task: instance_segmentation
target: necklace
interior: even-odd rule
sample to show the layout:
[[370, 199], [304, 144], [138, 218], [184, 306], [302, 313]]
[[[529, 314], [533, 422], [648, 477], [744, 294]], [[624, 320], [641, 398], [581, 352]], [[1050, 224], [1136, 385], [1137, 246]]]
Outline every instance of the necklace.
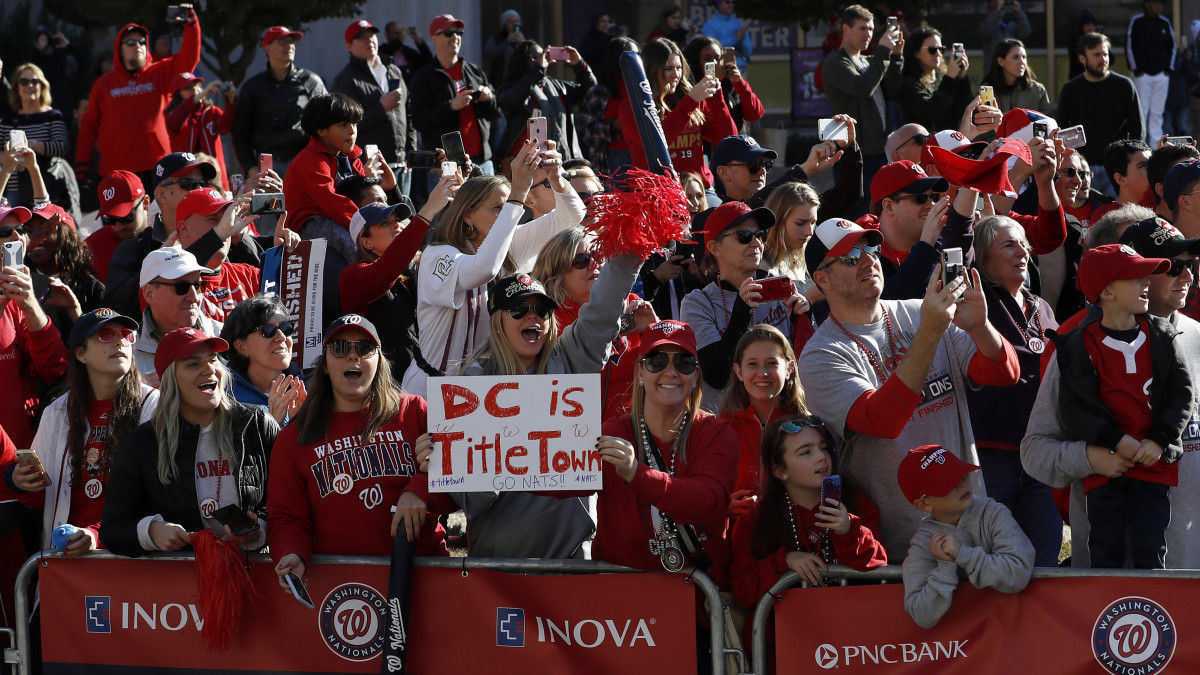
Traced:
[[[818, 532], [808, 533], [807, 539], [813, 546], [818, 547], [820, 556], [827, 563], [836, 562], [832, 549], [831, 530], [825, 529]], [[787, 519], [792, 531], [794, 550], [799, 551], [808, 551], [808, 546], [802, 546], [796, 523], [796, 506], [785, 491], [786, 509]]]
[[[1029, 304], [1032, 309], [1032, 317], [1025, 317], [1025, 325], [1022, 333], [1031, 352], [1035, 354], [1041, 354], [1045, 348], [1045, 343], [1044, 338], [1045, 334], [1038, 309], [1038, 305], [1030, 299]], [[1035, 335], [1029, 335], [1029, 329], [1032, 324], [1035, 329]]]
[[[853, 341], [864, 354], [870, 364], [877, 374], [881, 385], [887, 378], [887, 371], [879, 364], [872, 350], [868, 349], [856, 336], [849, 332], [837, 318], [830, 313], [829, 317], [842, 332]], [[891, 356], [885, 363], [888, 370], [894, 372], [901, 358], [897, 345], [894, 339], [890, 316], [886, 309], [881, 306], [888, 344]]]
[[[658, 510], [660, 525], [653, 538], [648, 541], [650, 553], [658, 556], [666, 571], [677, 572], [684, 568], [686, 560], [679, 540], [678, 533], [672, 518], [663, 511]], [[644, 418], [640, 419], [642, 453], [647, 465], [657, 470], [664, 471], [670, 476], [674, 476], [677, 453], [678, 435], [672, 445], [672, 454], [669, 467], [659, 467], [650, 444], [654, 442]], [[652, 510], [657, 508], [651, 505]]]
[[[725, 290], [723, 286], [723, 281], [719, 276], [715, 282], [720, 299], [725, 319], [725, 324], [724, 328], [718, 327], [719, 334], [723, 335], [728, 328], [731, 317], [731, 313], [727, 306], [725, 295]], [[755, 325], [755, 309], [751, 308], [750, 318], [748, 325]]]

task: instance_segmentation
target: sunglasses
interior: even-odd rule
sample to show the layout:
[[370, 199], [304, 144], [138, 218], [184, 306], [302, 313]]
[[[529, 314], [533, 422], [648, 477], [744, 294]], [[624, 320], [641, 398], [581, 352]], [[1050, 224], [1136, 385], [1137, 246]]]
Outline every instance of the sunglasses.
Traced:
[[656, 351], [643, 358], [641, 362], [650, 373], [658, 373], [664, 370], [670, 362], [674, 362], [675, 369], [682, 375], [691, 375], [696, 369], [698, 362], [696, 355], [679, 352], [672, 354], [666, 352]]
[[15, 232], [21, 234], [25, 234], [27, 230], [24, 224], [16, 226], [6, 226], [0, 227], [0, 238], [8, 238]]
[[368, 340], [359, 340], [355, 341], [341, 339], [328, 342], [326, 347], [332, 357], [341, 359], [347, 357], [352, 348], [360, 358], [367, 359], [373, 357], [378, 350], [378, 345]]
[[1197, 277], [1198, 266], [1200, 266], [1200, 259], [1181, 260], [1177, 259], [1170, 259], [1171, 266], [1165, 274], [1169, 277], [1179, 277], [1185, 269], [1189, 270], [1194, 277]]
[[936, 55], [944, 53], [948, 49], [943, 46], [932, 46], [927, 48], [928, 53], [931, 55]]
[[773, 166], [773, 160], [761, 158], [751, 163], [730, 163], [726, 166], [745, 166], [751, 173], [756, 174], [764, 170], [764, 169], [769, 172]]
[[918, 205], [924, 205], [930, 202], [934, 202], [941, 198], [941, 195], [937, 193], [921, 193], [923, 194], [896, 196], [889, 198], [895, 201], [911, 200]]
[[878, 259], [880, 249], [880, 245], [859, 245], [854, 247], [845, 255], [832, 259], [830, 263], [820, 267], [817, 271], [826, 270], [833, 266], [833, 262], [839, 262], [848, 267], [853, 267], [857, 266], [866, 254]]
[[544, 320], [550, 317], [553, 311], [550, 307], [540, 302], [536, 302], [532, 304], [523, 302], [508, 310], [509, 316], [515, 320], [520, 320], [527, 316], [532, 309], [537, 316]]
[[127, 328], [120, 328], [104, 327], [97, 331], [95, 335], [100, 342], [106, 344], [115, 342], [119, 338], [130, 344], [134, 343], [137, 334], [132, 330]]
[[726, 232], [718, 235], [714, 241], [718, 241], [723, 238], [729, 236], [735, 236], [739, 244], [747, 245], [754, 239], [761, 241], [765, 240], [767, 234], [767, 230], [759, 230], [755, 231], [745, 230], [737, 230], [732, 232]]
[[583, 253], [577, 253], [572, 260], [572, 266], [573, 268], [582, 270], [587, 268], [591, 265], [594, 258], [592, 254], [587, 252]]
[[275, 336], [277, 332], [281, 332], [286, 338], [292, 336], [295, 331], [296, 323], [288, 321], [278, 325], [270, 324], [265, 324], [252, 329], [244, 335], [247, 337], [257, 331], [263, 338], [271, 339]]
[[1092, 171], [1086, 171], [1078, 170], [1073, 167], [1067, 167], [1060, 170], [1059, 174], [1069, 179], [1088, 177], [1092, 175]]
[[102, 216], [101, 218], [103, 225], [113, 226], [117, 224], [123, 224], [127, 225], [133, 223], [136, 218], [136, 209], [140, 204], [140, 198], [131, 210], [130, 213], [123, 217], [109, 216]]
[[159, 184], [159, 187], [166, 187], [177, 184], [181, 186], [184, 190], [191, 191], [209, 186], [207, 182], [201, 179], [181, 178], [176, 179], [172, 179]]
[[928, 135], [926, 134], [917, 133], [915, 134], [903, 143], [896, 147], [898, 149], [911, 142], [915, 143], [919, 146], [923, 146], [928, 139]]
[[552, 185], [548, 179], [543, 179], [543, 181], [534, 184], [535, 187], [540, 186], [548, 189], [552, 189]]
[[17, 80], [17, 81], [20, 86], [41, 86], [42, 82], [38, 79], [34, 78], [21, 78]]
[[465, 33], [463, 29], [459, 29], [455, 30], [443, 30], [438, 33], [446, 37], [455, 36], [461, 36]]
[[151, 281], [150, 284], [154, 285], [172, 287], [177, 295], [181, 296], [185, 295], [192, 289], [202, 292], [206, 289], [207, 283], [202, 279], [194, 282], [180, 281]]
[[825, 424], [818, 417], [806, 415], [807, 416], [798, 416], [784, 421], [780, 426], [780, 430], [789, 434], [801, 432], [804, 428], [812, 428], [820, 430], [825, 430]]
[[146, 38], [137, 38], [135, 39], [128, 39], [124, 40], [121, 44], [128, 47], [141, 46], [145, 46], [147, 42]]

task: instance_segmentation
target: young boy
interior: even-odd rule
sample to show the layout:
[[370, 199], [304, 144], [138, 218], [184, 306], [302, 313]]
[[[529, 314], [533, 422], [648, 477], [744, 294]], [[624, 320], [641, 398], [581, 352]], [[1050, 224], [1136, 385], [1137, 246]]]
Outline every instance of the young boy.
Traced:
[[1180, 333], [1169, 321], [1148, 314], [1150, 275], [1168, 273], [1173, 264], [1168, 259], [1144, 259], [1127, 245], [1113, 244], [1095, 248], [1084, 254], [1078, 269], [1078, 283], [1087, 300], [1101, 308], [1071, 332], [1055, 338], [1061, 381], [1059, 413], [1065, 437], [1105, 448], [1137, 464], [1115, 480], [1096, 474], [1083, 480], [1091, 532], [1087, 543], [1093, 568], [1120, 568], [1130, 556], [1135, 568], [1155, 569], [1165, 567], [1165, 531], [1170, 521], [1169, 488], [1178, 484], [1178, 467], [1173, 463], [1183, 455], [1181, 436], [1189, 421], [1196, 393], [1182, 354], [1176, 351], [1175, 337]]
[[909, 451], [898, 468], [898, 481], [905, 496], [916, 508], [930, 515], [922, 522], [912, 540], [902, 568], [905, 591], [905, 609], [922, 628], [929, 628], [935, 625], [949, 608], [961, 568], [976, 588], [991, 587], [1001, 592], [1016, 593], [1024, 589], [1031, 578], [1035, 554], [1033, 546], [1005, 506], [989, 498], [973, 497], [966, 476], [981, 467], [965, 462], [938, 445], [927, 445]]

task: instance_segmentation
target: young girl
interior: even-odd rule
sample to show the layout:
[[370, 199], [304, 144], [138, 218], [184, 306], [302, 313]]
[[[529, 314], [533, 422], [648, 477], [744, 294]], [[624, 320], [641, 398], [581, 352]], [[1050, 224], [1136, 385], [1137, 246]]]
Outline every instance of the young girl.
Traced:
[[738, 439], [738, 471], [729, 511], [730, 517], [737, 518], [748, 512], [756, 503], [762, 486], [760, 477], [761, 465], [760, 455], [761, 437], [764, 427], [780, 418], [809, 414], [799, 380], [793, 349], [784, 335], [775, 327], [765, 324], [756, 324], [741, 337], [736, 346], [733, 373], [723, 393], [719, 414], [730, 423]]
[[[713, 144], [738, 133], [723, 96], [715, 96], [721, 89], [720, 81], [714, 76], [706, 76], [693, 86], [692, 75], [680, 49], [675, 43], [659, 38], [645, 44], [643, 55], [645, 70], [675, 170], [679, 172], [693, 172], [700, 175], [710, 196], [710, 206], [715, 206], [716, 194], [712, 192], [713, 176], [704, 159], [703, 140]], [[619, 111], [622, 136], [630, 145], [633, 166], [648, 169], [644, 148], [636, 125], [634, 110], [629, 100], [623, 100]]]
[[768, 272], [769, 276], [786, 276], [792, 279], [801, 293], [807, 294], [814, 287], [804, 260], [805, 245], [812, 236], [821, 203], [820, 196], [808, 183], [788, 182], [774, 189], [764, 206], [775, 214], [777, 226], [769, 229], [759, 268]]

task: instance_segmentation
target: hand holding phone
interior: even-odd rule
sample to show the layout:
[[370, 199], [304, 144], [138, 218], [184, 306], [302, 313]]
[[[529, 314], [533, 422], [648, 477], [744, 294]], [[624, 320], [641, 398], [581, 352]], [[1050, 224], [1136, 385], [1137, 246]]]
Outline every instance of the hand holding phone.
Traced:
[[1034, 138], [1038, 138], [1044, 140], [1048, 138], [1048, 124], [1044, 121], [1034, 121], [1032, 127], [1032, 133]]
[[981, 85], [979, 88], [980, 104], [992, 107], [998, 107], [997, 101], [994, 92], [994, 87], [986, 85]]
[[446, 160], [453, 161], [461, 165], [465, 165], [468, 158], [460, 131], [456, 131], [442, 135], [441, 139], [442, 143], [441, 147], [444, 151]]
[[839, 141], [839, 140], [849, 142], [849, 130], [847, 124], [843, 121], [831, 118], [823, 118], [818, 120], [819, 139], [823, 142], [828, 140]]
[[251, 215], [262, 215], [281, 214], [286, 211], [285, 201], [284, 193], [253, 193], [251, 200]]
[[820, 507], [828, 505], [826, 500], [831, 499], [840, 504], [842, 501], [842, 481], [841, 476], [837, 475], [823, 476], [821, 487]]
[[212, 518], [223, 525], [227, 525], [234, 536], [241, 536], [258, 529], [259, 525], [257, 519], [251, 519], [247, 513], [236, 504], [229, 504], [212, 512]]
[[18, 240], [5, 242], [0, 246], [0, 265], [6, 268], [23, 268], [24, 264], [24, 244], [22, 240]]
[[21, 466], [32, 466], [36, 468], [42, 477], [42, 483], [45, 487], [51, 485], [51, 481], [40, 459], [34, 450], [30, 449], [18, 449], [16, 452], [17, 463]]
[[570, 51], [565, 47], [551, 47], [547, 49], [547, 56], [552, 61], [570, 61]]
[[[958, 279], [964, 276], [963, 256], [962, 249], [957, 247], [944, 249], [942, 256], [942, 289], [945, 289]], [[970, 286], [970, 277], [966, 277], [967, 285]], [[962, 302], [962, 296], [961, 295], [955, 302]]]
[[457, 172], [458, 166], [456, 162], [450, 161], [442, 161], [440, 169], [442, 176], [448, 176], [455, 175]]
[[1168, 136], [1165, 140], [1165, 145], [1182, 146], [1194, 146], [1195, 144], [1192, 136]]
[[273, 155], [268, 153], [264, 153], [259, 155], [259, 173], [266, 173], [273, 170]]
[[779, 276], [765, 278], [758, 281], [760, 286], [758, 303], [763, 303], [773, 301], [783, 300], [791, 296], [795, 291], [795, 287], [791, 279], [785, 276]]
[[289, 571], [285, 577], [288, 586], [294, 598], [303, 605], [310, 609], [316, 609], [302, 580], [295, 574]]
[[531, 117], [528, 121], [527, 126], [529, 139], [533, 143], [541, 150], [546, 148], [545, 143], [547, 139], [547, 121], [545, 117]]
[[1087, 141], [1083, 125], [1078, 125], [1064, 129], [1059, 129], [1058, 138], [1066, 149], [1073, 149], [1085, 146]]

